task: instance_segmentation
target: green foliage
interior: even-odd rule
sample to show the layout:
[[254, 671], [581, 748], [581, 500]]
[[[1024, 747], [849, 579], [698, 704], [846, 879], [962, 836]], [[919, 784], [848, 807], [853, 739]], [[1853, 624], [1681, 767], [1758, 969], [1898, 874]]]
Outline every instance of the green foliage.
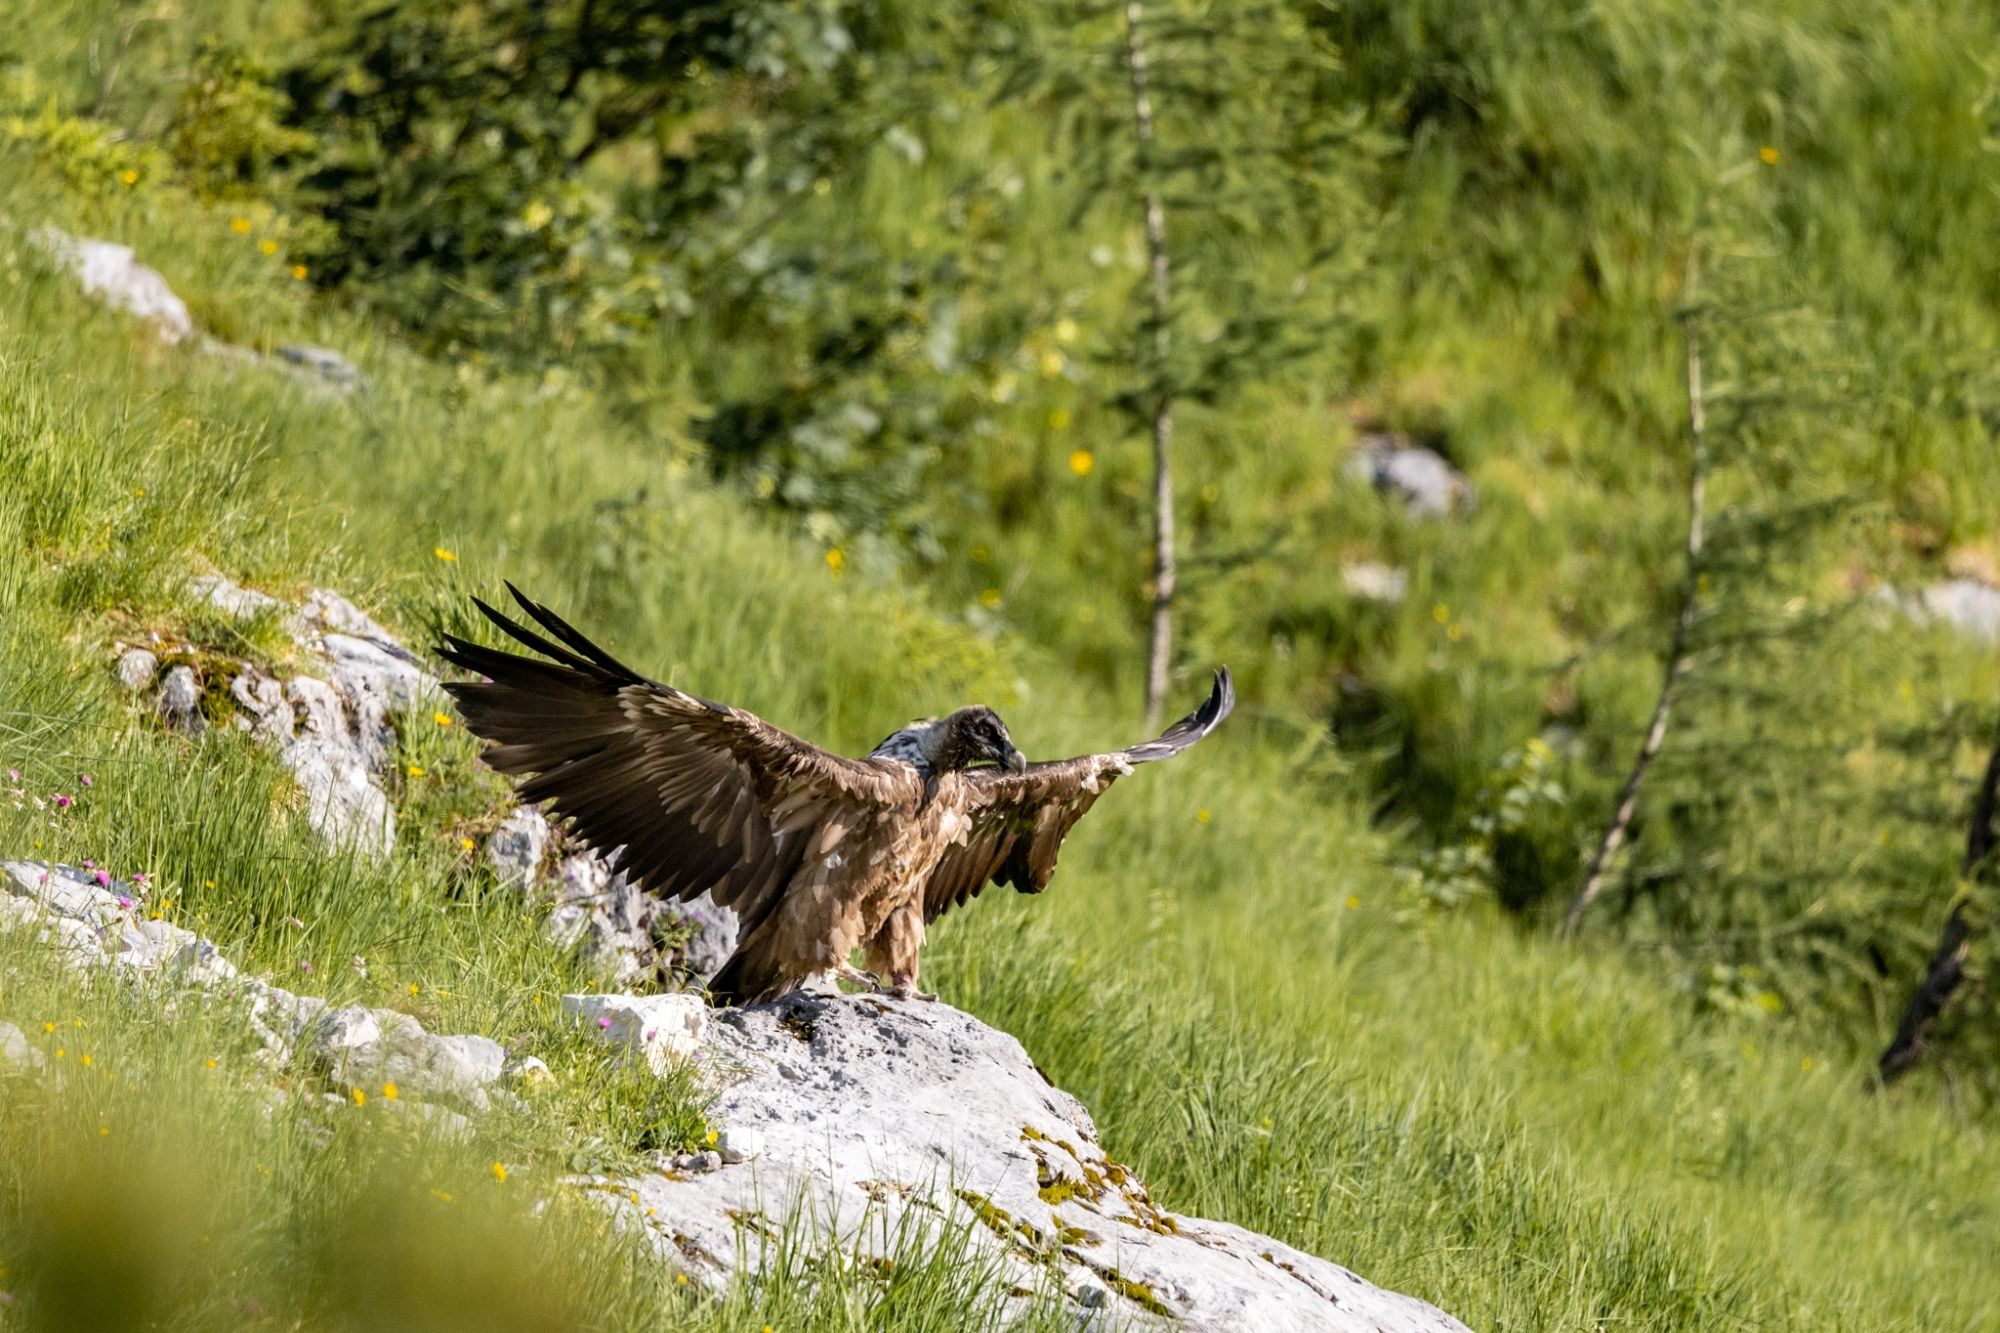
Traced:
[[[1958, 3], [1488, 7], [1422, 3], [1268, 7], [1262, 32], [1221, 6], [1161, 5], [1163, 143], [1200, 149], [1161, 163], [1192, 252], [1170, 376], [1191, 393], [1182, 524], [1195, 535], [1186, 660], [1231, 662], [1245, 706], [1201, 762], [1153, 770], [1092, 813], [1048, 896], [992, 896], [939, 931], [927, 975], [1023, 1039], [1171, 1206], [1216, 1211], [1435, 1298], [1477, 1326], [1978, 1328], [1993, 1321], [1991, 912], [1982, 906], [1967, 1001], [1939, 1032], [1942, 1070], [1872, 1099], [1859, 1091], [1947, 909], [2000, 684], [1990, 650], [1902, 618], [1877, 593], [1993, 560], [1999, 472], [1990, 245], [1995, 17]], [[467, 863], [458, 832], [495, 811], [465, 738], [404, 720], [422, 775], [399, 784], [404, 846], [378, 871], [321, 856], [268, 757], [232, 737], [167, 738], [105, 678], [109, 643], [153, 628], [252, 653], [157, 590], [198, 559], [271, 586], [338, 585], [406, 629], [463, 616], [463, 591], [514, 576], [659, 672], [850, 750], [906, 716], [984, 698], [1038, 754], [1129, 740], [1146, 478], [1126, 407], [1158, 379], [1130, 338], [1144, 252], [1117, 128], [1115, 18], [982, 8], [957, 27], [884, 9], [836, 15], [853, 41], [826, 61], [750, 61], [830, 29], [816, 7], [782, 31], [742, 28], [650, 118], [576, 158], [669, 70], [617, 67], [560, 97], [582, 10], [404, 4], [327, 21], [309, 6], [216, 2], [166, 26], [108, 4], [32, 8], [11, 36], [0, 165], [10, 217], [134, 243], [221, 333], [333, 343], [367, 360], [375, 389], [345, 404], [127, 336], [10, 228], [0, 247], [0, 749], [39, 795], [99, 779], [70, 817], [0, 803], [0, 849], [154, 870], [166, 909], [262, 971], [519, 1041], [555, 1066], [561, 1086], [471, 1150], [427, 1149], [394, 1203], [413, 1218], [502, 1157], [532, 1173], [629, 1166], [705, 1123], [688, 1090], [623, 1083], [538, 1007], [588, 981]], [[347, 1244], [365, 1198], [376, 1123], [262, 1116], [267, 1088], [201, 1084], [215, 1031], [10, 984], [7, 1016], [85, 1017], [135, 1083], [114, 1130], [183, 1100], [216, 1152], [217, 1257], [162, 1278], [185, 1323], [241, 1321], [244, 1296], [297, 1322], [368, 1321], [308, 1279], [393, 1260]], [[1676, 588], [1685, 451], [1677, 312], [1691, 217], [1726, 174], [1713, 292], [1717, 517], [1699, 665], [1625, 865], [1580, 951], [1537, 939], [1538, 905], [1566, 892], [1646, 720]], [[547, 1308], [614, 1326], [977, 1325], [995, 1294], [947, 1260], [904, 1295], [800, 1254], [799, 1282], [685, 1309], [574, 1215], [498, 1220], [584, 1274]], [[1339, 454], [1361, 426], [1407, 430], [1466, 470], [1479, 504], [1449, 521], [1420, 521], [1343, 477]], [[64, 1138], [7, 1086], [5, 1198], [39, 1198], [48, 1145], [91, 1151], [98, 1122]], [[1364, 559], [1407, 574], [1402, 602], [1364, 601], [1339, 574]], [[61, 1246], [10, 1203], [0, 1261]], [[356, 99], [344, 81], [409, 69], [405, 101]], [[314, 305], [287, 275], [295, 242], [337, 299]], [[465, 361], [410, 356], [371, 312]], [[1284, 162], [1252, 148], [1324, 129], [1325, 142]], [[1450, 910], [1408, 911], [1410, 864]], [[323, 205], [343, 269], [306, 247]], [[432, 1282], [419, 1246], [390, 1291]], [[526, 31], [535, 60], [486, 59]], [[996, 100], [1031, 46], [1048, 60]], [[202, 127], [175, 162], [173, 118]]]
[[309, 154], [316, 146], [313, 136], [286, 124], [293, 109], [288, 98], [272, 86], [272, 72], [255, 59], [211, 39], [200, 47], [167, 136], [168, 148], [188, 181], [208, 198], [264, 194], [281, 185], [277, 164]]
[[686, 313], [689, 272], [700, 260], [683, 252], [690, 220], [736, 210], [765, 178], [778, 199], [810, 186], [821, 161], [844, 146], [840, 124], [785, 113], [825, 104], [808, 93], [824, 82], [855, 82], [856, 17], [840, 5], [736, 7], [577, 0], [557, 6], [509, 1], [470, 8], [427, 0], [391, 0], [334, 22], [311, 53], [291, 64], [283, 80], [295, 118], [321, 145], [304, 166], [302, 188], [339, 231], [341, 243], [322, 280], [345, 284], [431, 342], [538, 356], [618, 342], [670, 313]]

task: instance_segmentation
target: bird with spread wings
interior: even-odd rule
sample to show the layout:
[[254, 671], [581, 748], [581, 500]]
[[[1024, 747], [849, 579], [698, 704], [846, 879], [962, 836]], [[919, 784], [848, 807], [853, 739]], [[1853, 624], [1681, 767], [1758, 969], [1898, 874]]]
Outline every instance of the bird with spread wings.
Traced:
[[[736, 951], [707, 985], [718, 1003], [752, 1003], [777, 997], [824, 973], [904, 998], [917, 996], [918, 956], [928, 923], [994, 883], [1037, 894], [1048, 886], [1064, 837], [1112, 782], [1139, 764], [1173, 757], [1211, 732], [1235, 702], [1229, 673], [1221, 669], [1204, 704], [1156, 738], [1122, 750], [1049, 762], [1026, 763], [994, 710], [976, 706], [900, 728], [862, 759], [833, 755], [754, 716], [638, 675], [510, 584], [508, 589], [537, 630], [474, 598], [485, 617], [538, 657], [505, 652], [448, 634], [439, 656], [479, 677], [446, 685], [471, 730], [488, 742], [482, 757], [496, 771], [518, 778], [523, 801], [544, 804], [585, 843], [608, 855], [621, 849], [620, 869], [643, 890], [683, 901], [706, 891], [740, 920]], [[864, 950], [867, 972], [851, 965], [856, 949]]]

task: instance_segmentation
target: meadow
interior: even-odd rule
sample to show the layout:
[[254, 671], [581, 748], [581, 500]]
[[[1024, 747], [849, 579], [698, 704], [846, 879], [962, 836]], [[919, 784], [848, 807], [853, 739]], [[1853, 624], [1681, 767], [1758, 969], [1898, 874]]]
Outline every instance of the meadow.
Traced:
[[[1967, 791], [2000, 679], [1989, 648], [1868, 612], [1849, 587], [1941, 573], [1949, 553], [1991, 548], [1996, 471], [1977, 360], [1994, 333], [1974, 222], [1992, 157], [1962, 134], [1988, 107], [1948, 48], [1991, 50], [1991, 20], [1969, 6], [1838, 22], [1803, 2], [1707, 27], [1668, 3], [1606, 7], [1573, 29], [1537, 9], [1520, 45], [1443, 3], [1394, 14], [1345, 10], [1355, 98], [1438, 85], [1482, 115], [1440, 118], [1369, 170], [1398, 210], [1352, 281], [1353, 331], [1187, 419], [1190, 540], [1218, 571], [1189, 590], [1176, 702], [1220, 660], [1245, 684], [1240, 714], [1196, 754], [1123, 785], [1079, 828], [1048, 895], [989, 894], [937, 931], [924, 975], [951, 1002], [1016, 1035], [1168, 1206], [1262, 1229], [1488, 1329], [1979, 1329], [2000, 1321], [2000, 1146], [1993, 1141], [1984, 992], [1943, 1059], [1890, 1090], [1871, 1068], [1951, 895]], [[711, 1302], [682, 1292], [552, 1180], [700, 1136], [693, 1092], [614, 1070], [545, 1007], [591, 979], [458, 841], [505, 800], [460, 728], [404, 717], [400, 848], [381, 866], [323, 853], [275, 763], [241, 736], [171, 737], [117, 688], [110, 644], [154, 626], [251, 657], [285, 650], [190, 606], [176, 579], [206, 568], [278, 593], [337, 587], [421, 645], [509, 578], [652, 672], [853, 753], [907, 718], [984, 700], [1034, 757], [1130, 741], [1137, 725], [1143, 451], [1096, 396], [1126, 303], [1080, 241], [1128, 247], [1131, 224], [1097, 213], [1066, 234], [1062, 177], [1033, 123], [996, 110], [916, 163], [885, 153], [783, 226], [857, 249], [936, 242], [964, 174], [992, 178], [990, 233], [1013, 237], [966, 302], [1032, 289], [998, 360], [952, 369], [992, 411], [941, 456], [974, 484], [935, 496], [916, 539], [847, 509], [776, 504], [756, 472], [716, 467], [692, 422], [808, 353], [810, 328], [698, 318], [583, 370], [436, 346], [369, 297], [293, 276], [294, 199], [204, 198], [149, 148], [198, 28], [275, 46], [301, 22], [290, 6], [238, 4], [140, 33], [121, 82], [93, 117], [86, 48], [119, 6], [47, 7], [15, 33], [38, 81], [0, 145], [0, 761], [27, 795], [74, 794], [65, 812], [0, 802], [0, 853], [148, 871], [159, 908], [283, 983], [517, 1041], [550, 1061], [556, 1088], [460, 1142], [272, 1080], [219, 1020], [139, 1011], [107, 988], [77, 989], [15, 951], [0, 1012], [59, 1058], [56, 1077], [0, 1084], [0, 1327], [929, 1328], [980, 1327], [998, 1299], [949, 1249], [885, 1282], [801, 1255], [792, 1277]], [[1723, 293], [1808, 314], [1780, 338], [1719, 313], [1722, 365], [1785, 390], [1744, 416], [1718, 508], [1754, 520], [1829, 495], [1855, 515], [1733, 568], [1758, 614], [1798, 596], [1850, 614], [1839, 630], [1717, 666], [1635, 855], [1634, 883], [1572, 944], [1547, 929], [1649, 707], [1678, 534], [1679, 333], [1658, 287], [1686, 239], [1677, 199], [1648, 201], [1640, 107], [1672, 109], [1709, 154], [1734, 153], [1767, 199], [1714, 225], [1759, 262], [1780, 229], [1811, 241]], [[211, 328], [253, 346], [296, 338], [342, 349], [371, 379], [349, 400], [148, 336], [83, 298], [25, 237], [42, 222], [135, 245]], [[1481, 495], [1462, 521], [1417, 524], [1340, 477], [1355, 407], [1444, 440]], [[1562, 807], [1469, 887], [1446, 892], [1437, 862], [1539, 738], [1559, 771]], [[1705, 87], [1660, 52], [1714, 49], [1724, 76], [1769, 63], [1789, 118], [1774, 126], [1762, 85]], [[1363, 557], [1412, 571], [1404, 604], [1366, 607], [1336, 588], [1340, 562]], [[916, 343], [863, 385], [894, 399], [923, 377]], [[1918, 114], [1875, 117], [1875, 97], [1916, 88]], [[1558, 259], [1597, 248], [1590, 285]]]

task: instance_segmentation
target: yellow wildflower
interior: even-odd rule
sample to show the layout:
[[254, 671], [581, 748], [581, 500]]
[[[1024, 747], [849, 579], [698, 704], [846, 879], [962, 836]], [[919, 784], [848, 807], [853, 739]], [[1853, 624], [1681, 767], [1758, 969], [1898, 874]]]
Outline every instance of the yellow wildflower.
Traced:
[[1196, 819], [1198, 823], [1205, 824], [1211, 822], [1211, 811], [1205, 807], [1197, 811]]
[[980, 601], [982, 605], [989, 609], [997, 608], [1002, 604], [1003, 596], [1001, 589], [994, 587], [990, 587], [983, 590], [980, 594]]
[[88, 1053], [83, 1053], [80, 1057], [80, 1064], [86, 1067], [93, 1065], [93, 1057]]
[[719, 1140], [719, 1131], [712, 1129], [706, 1134], [705, 1143], [711, 1147]]
[[119, 178], [126, 186], [135, 186], [139, 179], [139, 174], [136, 170], [128, 168], [119, 173]]
[[1068, 460], [1068, 464], [1072, 473], [1080, 477], [1088, 476], [1094, 471], [1094, 456], [1092, 452], [1086, 449], [1078, 449], [1071, 453]]
[[524, 226], [531, 231], [537, 231], [548, 225], [554, 215], [553, 210], [549, 204], [542, 200], [537, 199], [530, 202], [523, 210], [521, 219]]
[[1065, 344], [1073, 343], [1078, 336], [1079, 330], [1074, 320], [1065, 317], [1057, 321], [1053, 331], [1058, 342]]
[[824, 558], [826, 564], [830, 571], [837, 575], [843, 570], [846, 562], [844, 551], [838, 547], [831, 547], [826, 552]]
[[206, 1067], [211, 1070], [218, 1068], [218, 1061], [214, 1058], [209, 1058], [206, 1062]]
[[475, 850], [476, 845], [474, 840], [469, 837], [462, 837], [460, 840], [461, 849], [468, 852]]
[[406, 772], [409, 777], [414, 778], [419, 778], [426, 775], [426, 770], [421, 766], [412, 764], [407, 766]]
[[1774, 146], [1767, 145], [1760, 148], [1758, 156], [1765, 165], [1776, 165], [1779, 161], [1781, 155], [1779, 149]]
[[417, 983], [413, 982], [407, 986], [408, 993], [412, 996], [416, 996], [420, 994], [420, 988]]
[[508, 1170], [502, 1162], [496, 1160], [491, 1164], [490, 1171], [496, 1182], [503, 1183], [508, 1179]]
[[274, 239], [266, 238], [259, 243], [259, 251], [266, 256], [271, 256], [276, 254], [279, 248], [278, 244]]
[[111, 1132], [109, 1125], [100, 1125], [99, 1130], [100, 1137], [108, 1137]]
[[392, 1081], [384, 1084], [382, 1090], [382, 1095], [385, 1100], [394, 1102], [399, 1099], [399, 1090], [396, 1084]]
[[351, 1096], [353, 1101], [356, 1106], [365, 1106], [367, 1099], [367, 1095], [365, 1091], [359, 1088], [356, 1088], [351, 1091]]
[[440, 727], [450, 727], [454, 725], [454, 720], [450, 715], [442, 711], [433, 711], [433, 722]]
[[233, 233], [241, 235], [248, 235], [252, 229], [252, 221], [246, 217], [236, 217], [231, 220], [230, 228]]
[[309, 275], [309, 269], [307, 265], [301, 263], [292, 265], [290, 272], [293, 279], [297, 281], [305, 281]]
[[1350, 895], [1345, 899], [1345, 905], [1349, 910], [1358, 909], [1360, 902], [1358, 896]]
[[1449, 608], [1441, 602], [1434, 605], [1431, 612], [1433, 620], [1441, 625], [1446, 623], [1450, 617]]
[[1066, 365], [1066, 360], [1060, 352], [1053, 349], [1045, 349], [1038, 355], [1037, 362], [1043, 376], [1052, 378], [1061, 374]]
[[454, 552], [440, 546], [434, 547], [433, 554], [438, 560], [446, 562], [455, 562], [458, 558]]
[[43, 1029], [45, 1033], [53, 1033], [56, 1029], [56, 1025], [52, 1022], [44, 1022]]

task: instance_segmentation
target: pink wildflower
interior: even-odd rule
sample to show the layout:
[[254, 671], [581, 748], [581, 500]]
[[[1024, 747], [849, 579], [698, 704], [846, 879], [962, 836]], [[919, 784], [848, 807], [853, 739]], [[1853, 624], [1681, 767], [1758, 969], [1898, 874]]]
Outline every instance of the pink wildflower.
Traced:
[[100, 887], [108, 888], [111, 883], [111, 878], [107, 871], [101, 870], [96, 870], [92, 877]]
[[54, 797], [55, 804], [61, 809], [68, 809], [73, 803], [72, 798], [64, 794], [57, 793]]
[[79, 781], [83, 787], [88, 788], [94, 785], [94, 780], [89, 774], [80, 774]]
[[609, 1017], [599, 1017], [596, 1021], [599, 1028], [607, 1031], [611, 1024]]

